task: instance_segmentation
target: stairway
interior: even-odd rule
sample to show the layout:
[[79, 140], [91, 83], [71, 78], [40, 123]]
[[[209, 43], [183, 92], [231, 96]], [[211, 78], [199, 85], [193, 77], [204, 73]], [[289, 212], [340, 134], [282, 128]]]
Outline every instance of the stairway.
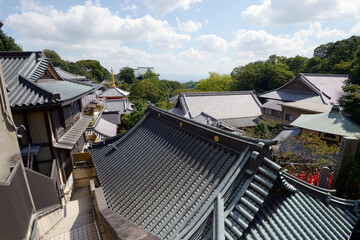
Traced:
[[86, 189], [76, 189], [71, 201], [66, 204], [64, 208], [64, 218], [51, 230], [41, 239], [52, 240], [73, 240], [75, 239], [98, 240], [98, 238], [93, 220], [91, 205], [91, 201], [88, 193], [86, 194], [87, 187]]

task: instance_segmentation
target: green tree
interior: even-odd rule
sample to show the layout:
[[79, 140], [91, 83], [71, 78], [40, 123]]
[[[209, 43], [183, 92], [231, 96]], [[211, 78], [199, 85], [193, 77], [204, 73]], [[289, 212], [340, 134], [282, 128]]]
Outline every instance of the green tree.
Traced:
[[110, 79], [110, 72], [100, 64], [100, 62], [96, 60], [79, 60], [81, 61], [77, 61], [76, 64], [79, 64], [91, 74], [93, 80], [97, 81], [95, 82], [100, 82], [107, 79]]
[[0, 29], [0, 51], [22, 51], [22, 47], [15, 43], [15, 41], [12, 37], [8, 36]]
[[142, 76], [142, 79], [149, 79], [158, 80], [158, 76], [153, 72], [149, 69], [148, 69], [145, 74], [140, 75]]
[[130, 90], [130, 98], [132, 101], [135, 100], [141, 100], [146, 102], [149, 101], [153, 103], [156, 103], [159, 99], [160, 95], [160, 91], [155, 82], [153, 79], [145, 79], [143, 80], [136, 80], [132, 86]]
[[280, 62], [275, 65], [272, 70], [271, 76], [268, 82], [268, 89], [274, 89], [279, 87], [288, 82], [295, 77], [295, 76], [293, 72], [288, 70], [288, 66], [285, 64]]
[[303, 72], [304, 72], [306, 64], [308, 60], [308, 58], [304, 57], [297, 55], [299, 56], [288, 58], [286, 61], [286, 65], [288, 66], [288, 70], [294, 72], [292, 73], [297, 74]]
[[266, 65], [264, 61], [258, 61], [256, 62], [250, 63], [243, 66], [234, 68], [231, 74], [233, 81], [232, 86], [232, 90], [241, 90], [239, 91], [248, 90], [254, 90], [254, 89], [258, 92], [260, 92], [268, 90], [267, 88], [267, 84], [266, 84], [268, 77], [265, 73]]
[[230, 75], [224, 74], [220, 75], [219, 73], [213, 72], [209, 72], [209, 78], [205, 79], [201, 79], [195, 88], [197, 88], [202, 91], [229, 91], [231, 86], [232, 81], [232, 77]]
[[118, 75], [120, 81], [123, 81], [128, 84], [132, 84], [134, 83], [136, 79], [135, 77], [134, 70], [132, 68], [128, 67], [122, 67]]
[[348, 93], [346, 95], [341, 98], [343, 107], [344, 105], [344, 110], [348, 113], [352, 115], [355, 119], [360, 120], [360, 85], [354, 84], [350, 84], [343, 87], [344, 92]]
[[350, 82], [356, 84], [360, 84], [360, 46], [359, 46], [355, 56], [355, 58], [352, 62], [352, 63], [350, 71]]
[[281, 121], [272, 121], [261, 119], [260, 119], [258, 123], [255, 127], [245, 128], [241, 130], [243, 130], [245, 135], [250, 137], [257, 138], [266, 139], [270, 140], [277, 136], [282, 130], [282, 125]]
[[321, 59], [319, 57], [315, 56], [311, 58], [306, 62], [305, 67], [305, 72], [312, 73], [319, 73], [320, 71]]
[[121, 121], [121, 127], [120, 132], [124, 132], [130, 129], [134, 126], [135, 126], [137, 122], [141, 120], [145, 113], [145, 109], [143, 104], [142, 102], [138, 100], [131, 101], [135, 106], [136, 111], [129, 114], [126, 114], [122, 116]]

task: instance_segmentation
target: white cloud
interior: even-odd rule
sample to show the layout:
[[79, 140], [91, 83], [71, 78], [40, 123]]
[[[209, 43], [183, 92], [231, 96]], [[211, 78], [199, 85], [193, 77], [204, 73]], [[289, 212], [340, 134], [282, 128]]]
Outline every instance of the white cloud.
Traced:
[[124, 11], [132, 11], [134, 15], [135, 13], [136, 15], [136, 12], [137, 8], [135, 4], [131, 4], [133, 5], [129, 5], [121, 7], [121, 10]]
[[39, 1], [27, 0], [22, 0], [21, 2], [21, 6], [17, 8], [23, 12], [30, 11], [42, 12], [44, 13], [54, 9], [55, 8], [51, 5], [47, 6], [48, 5], [42, 5]]
[[294, 38], [297, 39], [306, 39], [306, 41], [308, 37], [314, 38], [315, 37], [319, 39], [321, 38], [338, 37], [346, 37], [349, 35], [342, 30], [334, 29], [327, 28], [323, 29], [321, 24], [317, 22], [315, 22], [310, 25], [308, 29], [304, 29], [299, 31], [294, 34]]
[[65, 12], [54, 9], [46, 13], [33, 11], [26, 11], [19, 14], [10, 14], [6, 20], [7, 26], [15, 29], [27, 37], [37, 45], [43, 48], [49, 45], [56, 45], [61, 48], [77, 48], [83, 46], [92, 46], [96, 48], [104, 48], [108, 47], [98, 44], [102, 41], [106, 41], [109, 46], [115, 46], [121, 42], [130, 41], [147, 42], [152, 46], [159, 47], [163, 49], [170, 49], [180, 47], [182, 44], [191, 40], [191, 36], [184, 34], [177, 34], [166, 21], [158, 20], [148, 15], [138, 18], [120, 18], [119, 16], [112, 14], [108, 8], [104, 8], [88, 0], [84, 5], [79, 5], [73, 6]]
[[192, 60], [196, 60], [207, 59], [209, 58], [209, 54], [208, 53], [204, 51], [196, 50], [193, 48], [191, 48], [178, 54], [177, 56], [180, 58], [187, 60], [191, 59]]
[[226, 52], [227, 50], [227, 45], [228, 45], [226, 41], [220, 37], [217, 36], [213, 34], [209, 34], [211, 35], [201, 35], [195, 39], [203, 43], [200, 49], [205, 51], [212, 52]]
[[143, 0], [143, 1], [148, 7], [150, 9], [158, 14], [163, 15], [167, 13], [171, 12], [178, 8], [183, 8], [181, 9], [187, 10], [189, 9], [191, 4], [199, 2], [201, 2], [201, 0]]
[[320, 23], [317, 22], [310, 25], [308, 29], [304, 29], [297, 32], [290, 36], [290, 35], [277, 36], [270, 34], [263, 30], [258, 31], [250, 30], [244, 30], [242, 29], [237, 31], [235, 40], [228, 45], [235, 50], [238, 56], [251, 59], [249, 61], [262, 59], [266, 59], [270, 55], [275, 54], [283, 56], [292, 57], [297, 55], [301, 55], [311, 57], [314, 47], [308, 46], [310, 39], [313, 45], [319, 40], [320, 41], [324, 39], [328, 40], [337, 39], [340, 37], [347, 37], [350, 35], [341, 30], [335, 29], [323, 28]]
[[190, 20], [186, 22], [181, 22], [181, 21], [177, 16], [176, 19], [178, 25], [178, 29], [185, 32], [194, 32], [201, 28], [202, 26], [203, 25], [199, 22], [195, 22], [191, 20]]
[[339, 19], [343, 20], [348, 19], [360, 18], [360, 4], [358, 0], [306, 0], [302, 1], [294, 0], [262, 0], [259, 5], [252, 5], [242, 12], [241, 15], [246, 22], [256, 25], [283, 24], [294, 23], [309, 23], [315, 21], [323, 21], [327, 20], [332, 21]]

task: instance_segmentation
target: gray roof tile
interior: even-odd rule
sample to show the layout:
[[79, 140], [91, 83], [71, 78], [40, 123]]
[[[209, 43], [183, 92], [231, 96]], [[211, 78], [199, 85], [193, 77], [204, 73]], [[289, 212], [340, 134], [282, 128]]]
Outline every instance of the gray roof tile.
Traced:
[[265, 151], [273, 142], [260, 143], [255, 139], [241, 137], [201, 124], [149, 106], [146, 116], [132, 129], [123, 135], [93, 145], [90, 151], [109, 208], [138, 225], [164, 239], [193, 239], [210, 238], [215, 234], [226, 239], [283, 239], [316, 238], [346, 239], [354, 226], [359, 213], [354, 206], [358, 206], [359, 202], [340, 199], [332, 196], [331, 191], [323, 190], [296, 179], [280, 171], [280, 167], [265, 157]]
[[[274, 90], [259, 94], [259, 97], [264, 98], [292, 102], [301, 100], [310, 102], [328, 104], [337, 104], [341, 98], [344, 94], [342, 87], [345, 83], [344, 82], [348, 79], [348, 75], [326, 74], [321, 74], [299, 73], [296, 77], [287, 83], [280, 87]], [[292, 85], [297, 85], [294, 89]]]
[[64, 134], [59, 140], [58, 142], [54, 143], [54, 147], [56, 148], [65, 149], [72, 149], [76, 143], [80, 138], [81, 137], [88, 126], [92, 119], [92, 117], [86, 116], [81, 116], [79, 120], [71, 127], [69, 131]]
[[66, 81], [58, 80], [52, 80], [46, 81], [38, 79], [43, 76], [43, 74], [50, 63], [40, 52], [0, 52], [0, 56], [7, 90], [8, 90], [9, 102], [11, 107], [15, 107], [35, 105], [40, 105], [59, 102], [83, 95], [91, 91], [91, 87]]
[[[91, 151], [92, 158], [109, 207], [116, 212], [142, 227], [165, 239], [171, 239], [188, 225], [205, 204], [211, 199], [214, 193], [222, 183], [231, 169], [237, 162], [246, 161], [245, 153], [251, 149], [261, 149], [262, 147], [256, 143], [247, 142], [240, 137], [225, 135], [222, 131], [210, 130], [204, 130], [202, 137], [189, 131], [193, 127], [201, 129], [201, 126], [185, 119], [175, 119], [169, 113], [150, 108], [145, 118], [132, 130], [117, 141], [107, 145], [95, 145]], [[220, 138], [219, 143], [214, 141], [215, 135]]]
[[354, 201], [347, 201], [337, 199], [325, 190], [317, 189], [313, 189], [304, 182], [295, 179], [291, 176], [282, 172], [279, 178], [283, 181], [290, 181], [295, 189], [292, 191], [283, 191], [272, 192], [264, 203], [254, 219], [243, 233], [240, 239], [252, 239], [256, 236], [268, 236], [273, 239], [348, 239], [359, 217], [359, 212], [353, 211], [358, 202]]

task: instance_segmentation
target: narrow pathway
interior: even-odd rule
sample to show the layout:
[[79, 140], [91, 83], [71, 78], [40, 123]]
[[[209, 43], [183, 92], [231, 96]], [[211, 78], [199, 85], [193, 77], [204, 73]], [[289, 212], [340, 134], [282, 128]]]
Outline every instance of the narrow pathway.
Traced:
[[93, 220], [90, 197], [88, 191], [88, 187], [76, 189], [73, 195], [72, 200], [65, 205], [64, 210], [64, 218], [50, 231], [42, 239], [51, 240], [76, 240], [74, 239], [98, 240], [95, 226]]

